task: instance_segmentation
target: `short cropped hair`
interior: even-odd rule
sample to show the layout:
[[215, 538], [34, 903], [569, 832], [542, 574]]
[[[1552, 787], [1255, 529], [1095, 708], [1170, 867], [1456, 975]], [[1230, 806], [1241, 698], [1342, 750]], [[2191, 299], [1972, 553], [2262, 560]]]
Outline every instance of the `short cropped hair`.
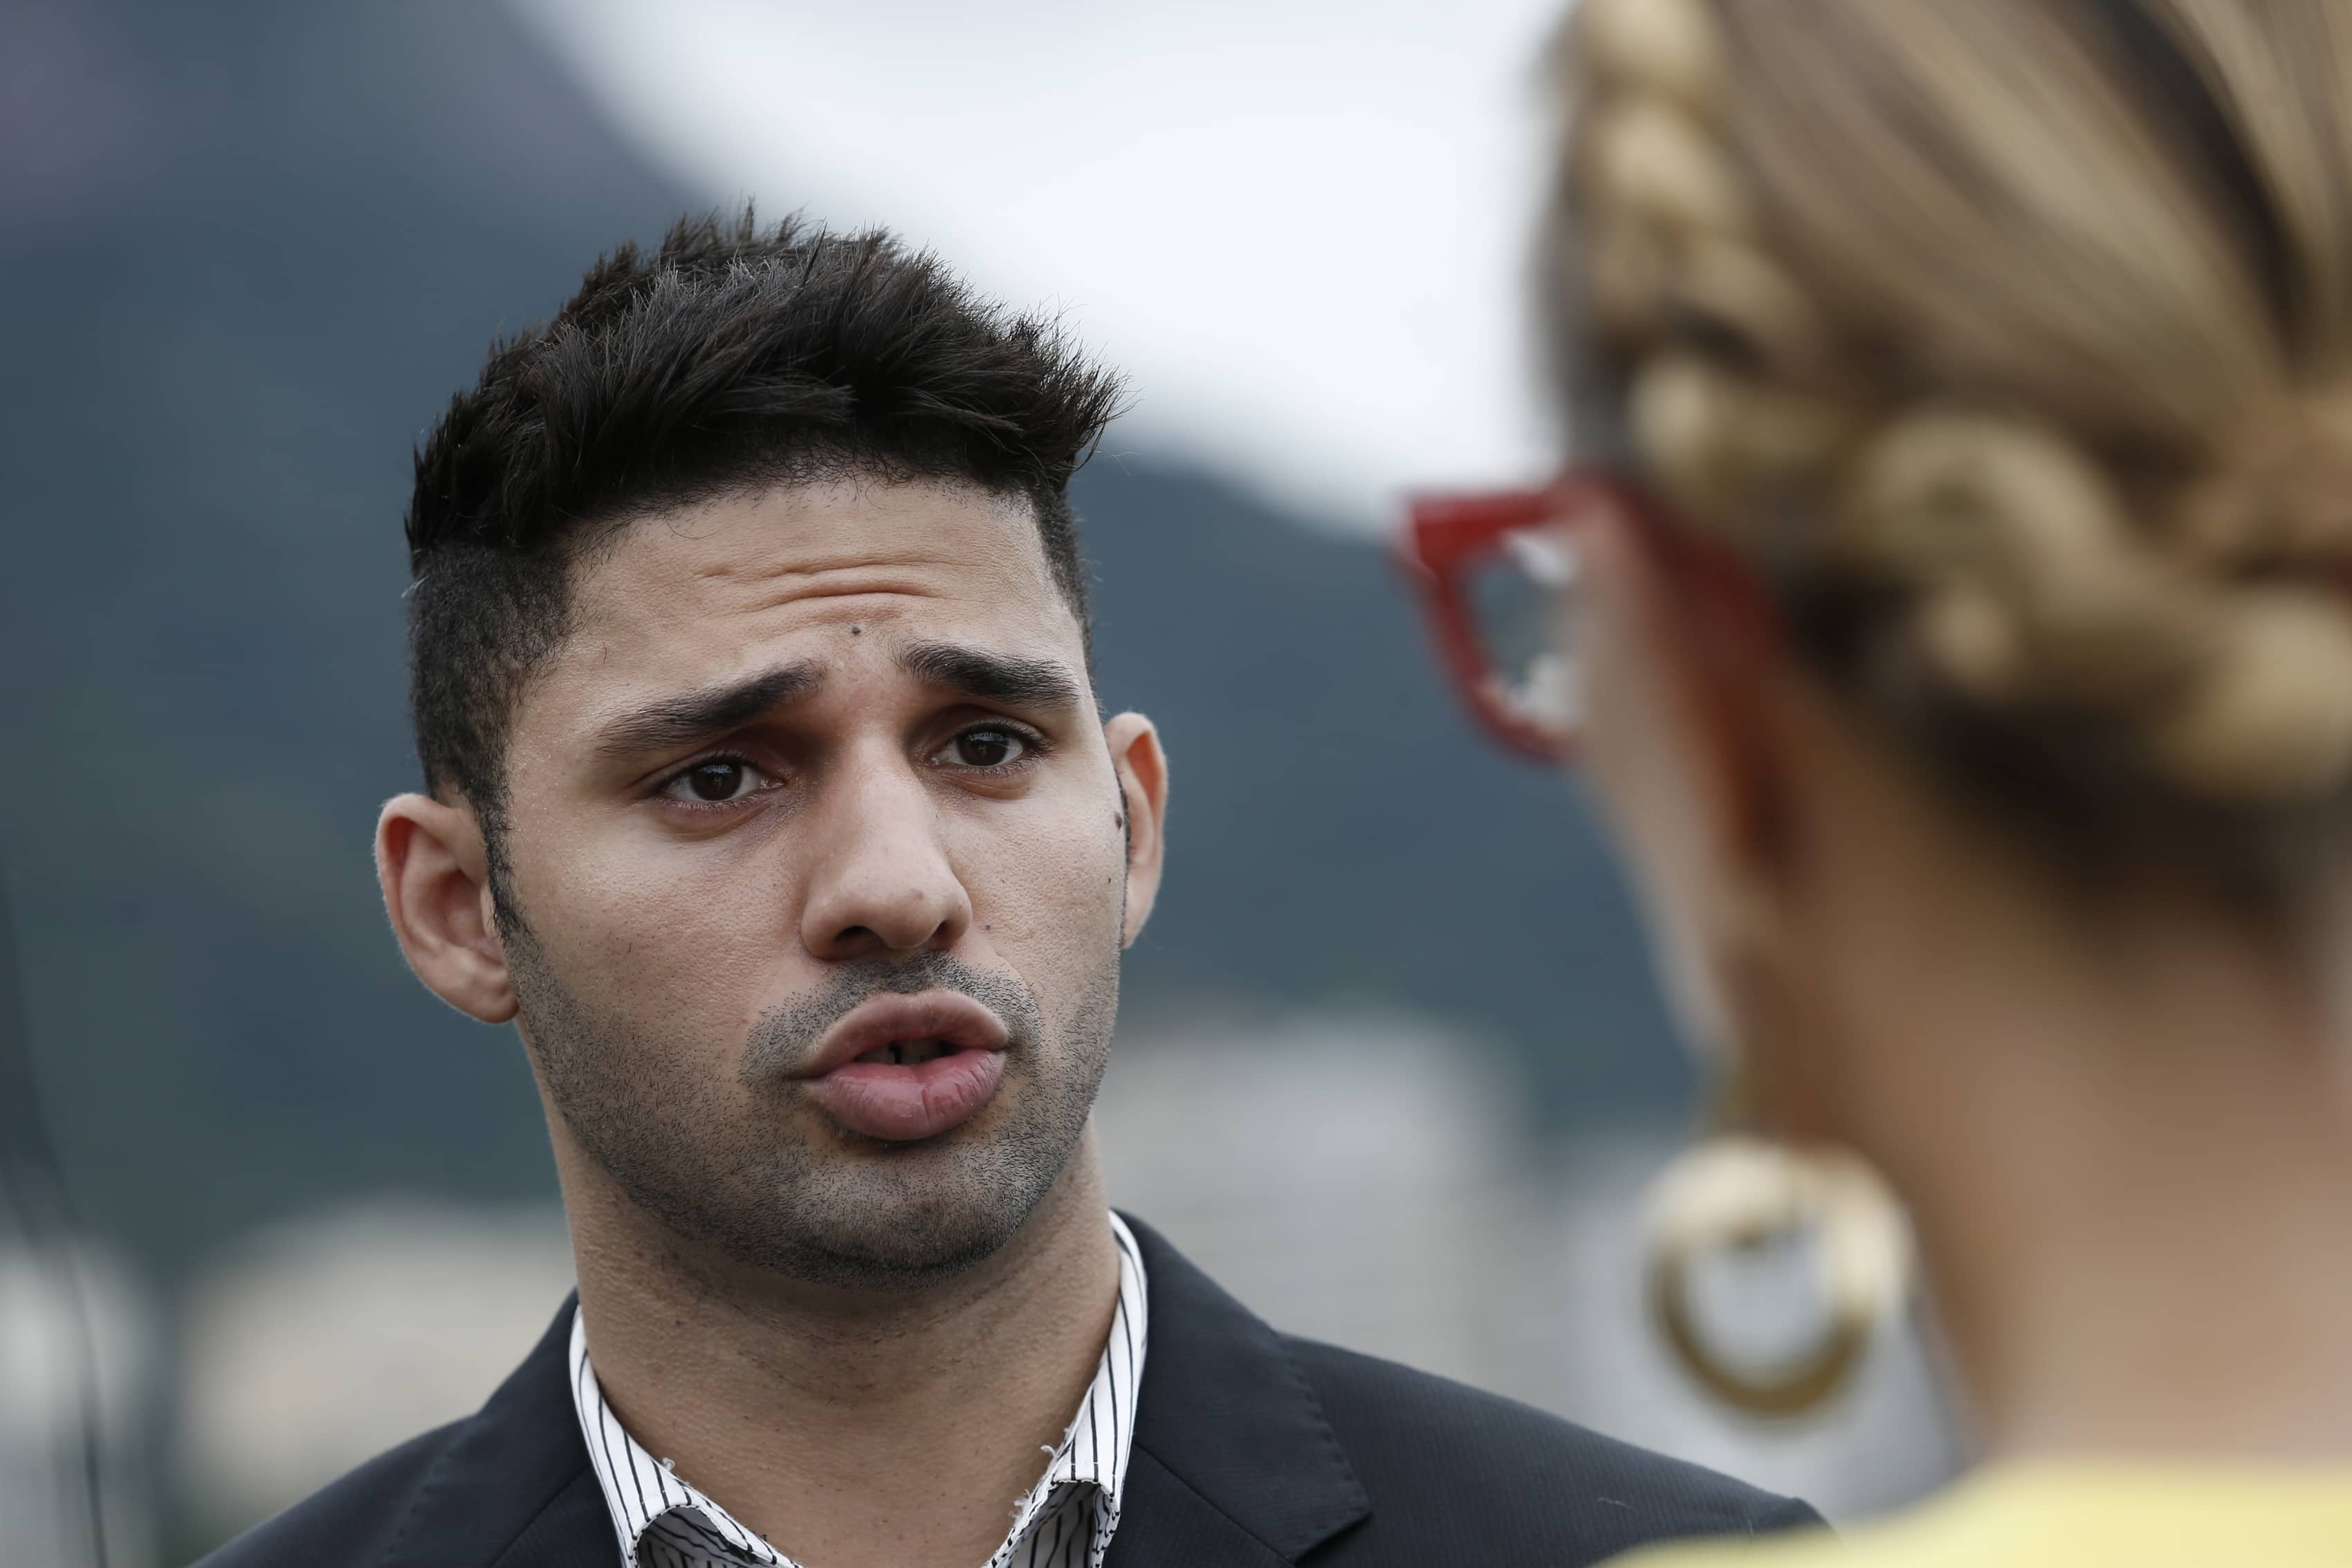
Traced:
[[863, 473], [887, 480], [961, 480], [1031, 503], [1054, 583], [1086, 629], [1087, 587], [1066, 486], [1120, 405], [1118, 379], [1086, 359], [1049, 319], [1013, 315], [977, 297], [932, 255], [910, 251], [884, 231], [838, 235], [790, 219], [762, 228], [748, 210], [679, 220], [650, 255], [625, 243], [600, 260], [554, 319], [495, 344], [476, 385], [458, 393], [415, 452], [414, 497], [404, 523], [413, 574], [408, 616], [412, 725], [428, 789], [464, 796], [482, 820], [495, 858], [505, 805], [505, 743], [522, 693], [568, 632], [572, 573], [584, 550], [635, 518], [740, 490]]

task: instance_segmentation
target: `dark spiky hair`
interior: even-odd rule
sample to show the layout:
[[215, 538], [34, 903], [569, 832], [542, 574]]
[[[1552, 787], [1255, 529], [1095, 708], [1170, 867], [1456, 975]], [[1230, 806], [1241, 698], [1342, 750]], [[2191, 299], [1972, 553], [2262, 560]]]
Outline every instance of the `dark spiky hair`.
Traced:
[[410, 597], [411, 706], [427, 787], [467, 798], [494, 836], [502, 812], [505, 741], [519, 696], [566, 633], [571, 570], [586, 546], [633, 518], [739, 489], [861, 472], [889, 479], [961, 479], [1032, 503], [1053, 580], [1085, 627], [1087, 596], [1066, 486], [1118, 408], [1118, 381], [1081, 356], [1049, 319], [1013, 316], [977, 297], [930, 255], [910, 252], [883, 231], [840, 235], [788, 219], [763, 229], [748, 210], [680, 220], [650, 255], [626, 243], [598, 262], [554, 319], [495, 344], [477, 384], [457, 395], [418, 450], [406, 534], [415, 580]]

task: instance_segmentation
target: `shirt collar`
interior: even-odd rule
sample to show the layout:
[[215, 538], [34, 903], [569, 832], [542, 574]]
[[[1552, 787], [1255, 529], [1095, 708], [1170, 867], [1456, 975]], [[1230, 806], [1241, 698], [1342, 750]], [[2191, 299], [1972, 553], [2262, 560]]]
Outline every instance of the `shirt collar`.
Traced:
[[[1108, 1219], [1118, 1257], [1118, 1290], [1113, 1322], [1096, 1375], [1041, 1479], [1018, 1503], [1012, 1530], [985, 1568], [1004, 1564], [1041, 1521], [1081, 1494], [1095, 1498], [1090, 1563], [1099, 1568], [1116, 1527], [1131, 1446], [1147, 1342], [1148, 1304], [1141, 1251], [1123, 1221], [1113, 1212]], [[583, 1321], [575, 1310], [571, 1333], [571, 1389], [580, 1427], [624, 1555], [632, 1568], [649, 1561], [642, 1551], [648, 1531], [659, 1523], [665, 1535], [700, 1537], [715, 1549], [721, 1543], [743, 1562], [794, 1568], [789, 1561], [635, 1441], [604, 1401], [591, 1362]]]

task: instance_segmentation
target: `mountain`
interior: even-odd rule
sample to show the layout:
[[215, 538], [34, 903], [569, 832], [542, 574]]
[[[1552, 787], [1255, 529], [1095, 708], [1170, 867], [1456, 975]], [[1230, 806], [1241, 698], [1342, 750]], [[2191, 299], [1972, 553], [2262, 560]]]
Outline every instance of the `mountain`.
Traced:
[[[469, 0], [321, 5], [297, 0], [21, 0], [0, 18], [0, 479], [10, 568], [0, 585], [1, 859], [17, 905], [37, 1063], [70, 1175], [95, 1222], [167, 1286], [209, 1249], [268, 1218], [380, 1185], [499, 1198], [550, 1190], [534, 1094], [511, 1037], [461, 1022], [407, 977], [378, 910], [367, 851], [375, 805], [414, 777], [402, 712], [400, 519], [411, 444], [496, 335], [549, 312], [598, 251], [696, 203], [643, 162], [501, 10]], [[1542, 1130], [1664, 1110], [1687, 1089], [1615, 882], [1566, 784], [1492, 756], [1454, 714], [1381, 552], [1275, 513], [1227, 482], [1115, 449], [1083, 474], [1076, 492], [1097, 574], [1105, 694], [1160, 718], [1174, 756], [1173, 863], [1162, 907], [1129, 970], [1131, 1017], [1226, 1016], [1342, 1004], [1429, 1017], [1487, 1043]]]

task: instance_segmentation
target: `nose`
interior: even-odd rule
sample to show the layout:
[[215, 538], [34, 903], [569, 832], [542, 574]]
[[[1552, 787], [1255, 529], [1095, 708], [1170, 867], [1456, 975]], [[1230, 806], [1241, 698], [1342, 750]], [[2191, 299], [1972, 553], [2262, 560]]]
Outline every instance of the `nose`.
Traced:
[[941, 842], [940, 813], [922, 784], [898, 761], [852, 769], [835, 779], [826, 808], [803, 825], [821, 842], [802, 916], [802, 940], [811, 955], [829, 961], [952, 948], [972, 921], [971, 900]]

